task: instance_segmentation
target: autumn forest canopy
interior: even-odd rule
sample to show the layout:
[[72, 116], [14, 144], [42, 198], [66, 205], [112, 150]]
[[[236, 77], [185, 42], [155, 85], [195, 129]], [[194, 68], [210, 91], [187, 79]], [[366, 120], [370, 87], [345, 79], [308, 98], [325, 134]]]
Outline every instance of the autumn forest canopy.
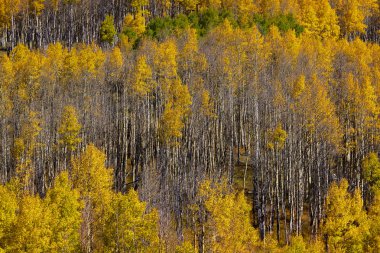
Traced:
[[0, 252], [166, 252], [170, 253], [321, 252], [380, 252], [380, 0], [60, 0], [0, 0]]

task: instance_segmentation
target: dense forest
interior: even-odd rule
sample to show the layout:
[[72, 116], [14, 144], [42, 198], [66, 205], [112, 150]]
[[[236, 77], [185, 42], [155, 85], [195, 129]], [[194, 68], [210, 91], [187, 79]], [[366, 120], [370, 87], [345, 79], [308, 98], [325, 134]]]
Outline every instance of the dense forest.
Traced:
[[380, 0], [41, 0], [0, 0], [0, 252], [174, 252], [178, 253], [213, 252], [380, 252], [380, 75]]

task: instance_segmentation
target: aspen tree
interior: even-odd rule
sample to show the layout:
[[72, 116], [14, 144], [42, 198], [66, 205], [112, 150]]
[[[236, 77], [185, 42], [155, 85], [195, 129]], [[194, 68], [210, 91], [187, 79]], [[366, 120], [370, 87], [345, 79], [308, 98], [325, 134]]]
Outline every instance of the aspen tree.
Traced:
[[76, 109], [72, 106], [66, 106], [63, 111], [59, 128], [58, 127], [58, 132], [60, 136], [58, 141], [61, 146], [62, 144], [62, 146], [70, 151], [75, 151], [78, 145], [81, 141], [81, 138], [78, 137], [79, 134], [81, 129], [81, 124], [78, 122]]
[[369, 155], [364, 158], [362, 163], [364, 175], [364, 179], [368, 182], [371, 188], [374, 192], [377, 192], [380, 188], [380, 162], [378, 157], [376, 153], [370, 153]]
[[43, 75], [45, 75], [45, 78], [52, 81], [54, 85], [59, 84], [58, 83], [62, 77], [65, 61], [65, 59], [67, 52], [64, 48], [61, 43], [57, 43], [55, 44], [49, 45], [46, 51], [46, 59], [44, 62], [43, 71]]
[[30, 5], [33, 12], [35, 12], [35, 13], [38, 17], [42, 12], [44, 10], [45, 6], [44, 4], [45, 0], [30, 0]]
[[140, 56], [137, 58], [136, 65], [134, 71], [134, 79], [132, 87], [134, 91], [135, 92], [140, 96], [145, 96], [150, 93], [153, 89], [154, 87], [154, 83], [152, 79], [152, 71], [149, 65], [147, 64], [145, 56]]
[[90, 144], [81, 156], [73, 160], [72, 169], [73, 186], [78, 189], [80, 193], [81, 199], [84, 203], [84, 208], [82, 212], [82, 217], [83, 221], [81, 225], [81, 246], [84, 251], [94, 251], [101, 250], [104, 245], [104, 231], [106, 223], [111, 211], [112, 191], [112, 170], [105, 168], [105, 155], [98, 149], [94, 145]]
[[46, 208], [50, 210], [51, 218], [50, 216], [49, 226], [52, 232], [50, 242], [49, 251], [60, 252], [58, 251], [69, 252], [79, 251], [80, 243], [80, 235], [79, 231], [81, 222], [81, 212], [82, 205], [79, 199], [79, 190], [73, 189], [67, 172], [63, 172], [56, 177], [53, 188], [49, 189], [45, 200], [44, 201]]
[[106, 64], [108, 72], [108, 77], [111, 81], [116, 82], [121, 78], [123, 71], [123, 64], [124, 62], [123, 55], [119, 47], [114, 47], [112, 51], [108, 54], [107, 55], [107, 60]]
[[16, 177], [20, 180], [21, 186], [25, 192], [34, 192], [33, 177], [35, 173], [33, 161], [33, 158], [36, 146], [40, 145], [37, 138], [41, 131], [41, 122], [39, 118], [37, 113], [31, 111], [26, 119], [22, 123], [21, 133], [20, 136], [14, 139], [13, 152], [14, 158], [16, 162]]
[[302, 1], [301, 8], [302, 11], [299, 13], [300, 17], [301, 23], [305, 28], [305, 33], [312, 36], [316, 36], [321, 39], [337, 38], [339, 36], [340, 28], [338, 24], [338, 18], [335, 12], [331, 7], [328, 0], [324, 0], [320, 3], [318, 3], [313, 0], [305, 0], [307, 1]]
[[6, 241], [5, 241], [7, 236], [10, 232], [13, 225], [16, 219], [16, 212], [18, 209], [18, 205], [17, 201], [16, 194], [9, 189], [8, 187], [1, 185], [0, 186], [0, 252], [5, 249], [7, 245]]
[[208, 245], [213, 252], [249, 252], [256, 245], [258, 238], [257, 231], [250, 226], [249, 216], [250, 208], [242, 192], [240, 193], [228, 192], [227, 188], [221, 184], [214, 187], [209, 181], [205, 181], [200, 188], [200, 196], [205, 199], [205, 206], [208, 213], [209, 211], [210, 218], [208, 221], [206, 234], [208, 234], [210, 245]]
[[361, 193], [357, 189], [353, 195], [347, 192], [348, 182], [344, 179], [339, 184], [333, 183], [329, 190], [328, 196], [326, 202], [326, 219], [323, 227], [323, 231], [327, 239], [327, 245], [330, 251], [335, 252], [343, 251], [354, 252], [364, 252], [364, 241], [369, 232], [368, 222], [366, 213], [363, 210], [363, 202], [361, 198]]
[[156, 210], [147, 211], [146, 203], [140, 201], [137, 194], [134, 190], [130, 190], [125, 196], [119, 193], [113, 197], [112, 206], [112, 213], [107, 223], [106, 233], [107, 239], [107, 245], [112, 252], [116, 251], [135, 252], [158, 252], [159, 248], [158, 225], [158, 214]]
[[373, 201], [369, 209], [368, 216], [369, 221], [370, 225], [369, 236], [366, 241], [365, 248], [366, 252], [376, 252], [380, 250], [380, 199], [380, 195], [379, 190], [376, 190], [375, 193]]
[[2, 80], [0, 83], [0, 115], [3, 115], [5, 120], [5, 116], [10, 116], [14, 101], [12, 101], [12, 89], [11, 89], [13, 81], [14, 81], [15, 73], [13, 69], [13, 65], [11, 61], [8, 56], [4, 55], [0, 57], [0, 79]]
[[52, 232], [49, 226], [49, 222], [51, 218], [51, 214], [49, 210], [44, 207], [43, 202], [39, 197], [26, 194], [20, 200], [18, 208], [17, 217], [5, 240], [6, 244], [6, 252], [47, 252], [49, 249]]
[[106, 42], [110, 44], [113, 44], [115, 36], [116, 36], [116, 29], [114, 25], [114, 17], [111, 15], [106, 15], [106, 16], [102, 24], [101, 25], [100, 31], [101, 41]]
[[133, 42], [134, 41], [141, 36], [142, 36], [146, 29], [146, 23], [144, 14], [142, 11], [138, 11], [135, 15], [129, 14], [126, 15], [123, 21], [123, 23], [122, 32], [127, 36], [129, 40]]
[[175, 2], [176, 2], [184, 7], [186, 11], [193, 11], [197, 9], [197, 7], [200, 3], [200, 1], [198, 0], [175, 0]]

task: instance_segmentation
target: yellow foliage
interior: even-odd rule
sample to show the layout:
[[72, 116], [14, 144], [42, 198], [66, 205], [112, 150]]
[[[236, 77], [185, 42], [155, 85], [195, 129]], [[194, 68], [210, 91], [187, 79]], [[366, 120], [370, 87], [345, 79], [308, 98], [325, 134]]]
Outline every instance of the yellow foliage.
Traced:
[[44, 70], [42, 70], [44, 77], [50, 80], [54, 83], [58, 82], [62, 75], [64, 67], [65, 61], [65, 59], [67, 52], [60, 43], [55, 43], [57, 44], [50, 44], [47, 49], [46, 52], [46, 59], [44, 62], [44, 66], [41, 68]]
[[287, 134], [285, 130], [283, 130], [281, 124], [278, 124], [276, 128], [272, 130], [269, 131], [268, 136], [269, 141], [268, 144], [267, 143], [269, 149], [277, 149], [275, 150], [282, 149], [284, 146], [287, 138]]
[[80, 72], [79, 61], [79, 56], [77, 51], [74, 47], [73, 49], [69, 51], [66, 55], [64, 59], [63, 69], [63, 73], [64, 83], [67, 83], [75, 81], [79, 76]]
[[131, 190], [125, 195], [119, 193], [114, 195], [112, 202], [112, 213], [106, 225], [107, 248], [113, 252], [159, 252], [158, 221], [158, 212], [155, 210], [148, 212], [146, 207], [146, 203], [139, 200], [137, 192]]
[[11, 21], [11, 17], [18, 13], [20, 9], [20, 0], [0, 0], [0, 28], [2, 29], [10, 25]]
[[281, 1], [279, 0], [260, 0], [259, 3], [260, 12], [266, 15], [273, 16], [274, 16], [280, 13]]
[[13, 69], [16, 74], [15, 77], [15, 84], [17, 85], [15, 88], [15, 92], [20, 100], [23, 102], [29, 102], [33, 100], [37, 95], [39, 91], [40, 85], [40, 81], [41, 69], [43, 65], [43, 59], [42, 55], [37, 52], [31, 52], [25, 45], [19, 44], [11, 51], [10, 58], [13, 64]]
[[[127, 33], [127, 35], [129, 31], [133, 32], [138, 37], [142, 35], [145, 31], [146, 27], [146, 23], [145, 19], [144, 14], [142, 11], [138, 11], [134, 16], [131, 14], [127, 14], [124, 19], [123, 24], [123, 31]], [[132, 39], [132, 36], [131, 38], [128, 39]]]
[[6, 245], [6, 252], [49, 252], [50, 240], [52, 233], [49, 226], [50, 211], [44, 207], [42, 200], [37, 196], [24, 195], [20, 201], [16, 219], [5, 239]]
[[303, 75], [302, 74], [294, 84], [293, 88], [292, 93], [293, 98], [296, 99], [301, 95], [305, 88], [305, 76]]
[[177, 55], [178, 54], [176, 45], [174, 41], [172, 40], [168, 40], [158, 45], [157, 51], [154, 58], [154, 64], [156, 67], [157, 74], [161, 82], [167, 82], [168, 80], [177, 78], [177, 63], [176, 59]]
[[81, 216], [81, 211], [82, 205], [79, 199], [79, 190], [73, 189], [67, 172], [63, 172], [57, 176], [54, 183], [54, 187], [48, 190], [45, 201], [44, 199], [45, 204], [51, 215], [49, 222], [49, 226], [51, 230], [51, 238], [49, 244], [49, 252], [74, 252], [79, 250], [80, 238], [79, 229], [82, 221]]
[[325, 243], [319, 238], [318, 238], [310, 243], [309, 242], [308, 249], [308, 253], [324, 253], [325, 251]]
[[317, 1], [313, 0], [302, 0], [301, 3], [301, 12], [298, 13], [298, 17], [302, 26], [305, 28], [305, 34], [315, 37], [322, 40], [334, 38], [338, 38], [340, 32], [340, 28], [338, 24], [338, 18], [335, 12], [331, 7], [328, 0]]
[[102, 68], [105, 61], [105, 55], [99, 47], [93, 44], [91, 45], [78, 45], [79, 50], [78, 53], [78, 66], [80, 70], [80, 72], [83, 76], [88, 77], [96, 78], [102, 74], [103, 73]]
[[372, 189], [370, 189], [376, 192], [380, 190], [380, 162], [378, 157], [376, 153], [370, 153], [369, 155], [364, 158], [362, 163], [363, 169], [364, 178], [370, 185]]
[[208, 91], [204, 89], [201, 95], [202, 100], [201, 109], [202, 114], [209, 117], [216, 117], [216, 115], [214, 112], [214, 104], [210, 97], [210, 95]]
[[105, 154], [95, 147], [95, 146], [91, 144], [87, 146], [85, 151], [79, 158], [73, 159], [73, 163], [72, 174], [74, 187], [78, 188], [83, 198], [89, 197], [94, 205], [105, 205], [110, 198], [110, 194], [112, 186], [112, 170], [105, 168]]
[[165, 142], [171, 142], [173, 138], [178, 138], [182, 137], [182, 129], [184, 128], [184, 124], [181, 118], [181, 113], [179, 109], [174, 107], [172, 103], [168, 102], [165, 106], [165, 107], [160, 123], [160, 139]]
[[14, 72], [12, 63], [8, 56], [4, 55], [0, 55], [0, 81], [1, 79], [0, 86], [0, 115], [7, 116], [11, 115], [11, 110], [13, 107], [13, 102], [11, 98], [12, 90], [12, 83], [14, 80], [14, 76], [15, 72]]
[[337, 148], [340, 148], [341, 135], [341, 131], [338, 118], [336, 114], [335, 106], [328, 95], [325, 85], [314, 75], [311, 80], [307, 85], [304, 91], [300, 96], [295, 108], [296, 112], [302, 115], [306, 122], [306, 128], [308, 132], [316, 137], [316, 138], [326, 140]]
[[327, 241], [330, 252], [364, 252], [365, 239], [368, 235], [369, 231], [369, 226], [366, 214], [363, 209], [363, 202], [360, 191], [357, 189], [353, 195], [347, 192], [348, 187], [348, 183], [346, 180], [342, 180], [339, 185], [335, 183], [332, 184], [329, 190], [326, 202], [326, 219], [323, 228], [323, 232], [327, 237]]
[[173, 104], [172, 105], [180, 112], [181, 117], [185, 117], [189, 113], [192, 102], [191, 96], [188, 89], [188, 86], [181, 84], [180, 80], [176, 79], [171, 84], [168, 96], [168, 102]]
[[180, 40], [178, 51], [180, 52], [178, 56], [178, 71], [184, 82], [190, 82], [187, 84], [191, 87], [195, 83], [201, 83], [202, 79], [201, 75], [206, 69], [207, 65], [207, 61], [204, 54], [200, 53], [199, 50], [198, 39], [197, 34], [195, 29], [191, 28], [186, 28]]
[[184, 242], [180, 245], [176, 247], [175, 253], [196, 253], [196, 251], [191, 243], [187, 241]]
[[8, 56], [4, 54], [0, 56], [0, 73], [1, 83], [0, 85], [1, 89], [8, 89], [11, 84], [14, 78], [15, 73], [13, 69], [13, 65], [12, 62]]
[[144, 7], [148, 5], [149, 4], [149, 0], [132, 0], [131, 2], [131, 6], [137, 10], [138, 11], [142, 10], [143, 8]]
[[369, 237], [366, 242], [365, 249], [366, 247], [366, 252], [379, 252], [380, 250], [380, 191], [376, 189], [374, 199], [368, 213], [369, 216], [368, 216], [370, 224], [370, 233]]
[[245, 198], [244, 193], [242, 192], [236, 194], [228, 191], [226, 184], [220, 184], [213, 186], [209, 181], [205, 181], [200, 187], [199, 192], [200, 197], [205, 200], [205, 206], [210, 215], [206, 225], [207, 229], [206, 239], [209, 244], [207, 247], [210, 251], [227, 253], [231, 252], [252, 252], [252, 249], [257, 246], [258, 238], [258, 233], [251, 225], [249, 215], [251, 209]]
[[167, 100], [163, 114], [160, 121], [160, 125], [159, 129], [160, 137], [161, 141], [172, 143], [176, 143], [173, 139], [182, 137], [182, 130], [184, 127], [184, 121], [190, 111], [190, 107], [192, 103], [190, 94], [186, 85], [182, 85], [178, 79], [175, 79], [171, 84], [167, 96]]
[[8, 234], [16, 218], [16, 211], [18, 207], [17, 202], [16, 195], [5, 186], [1, 185], [0, 186], [0, 250], [5, 247], [4, 242], [5, 238]]
[[81, 124], [78, 122], [76, 110], [73, 106], [65, 106], [62, 114], [59, 129], [58, 127], [59, 138], [58, 142], [62, 145], [67, 148], [71, 151], [75, 151], [77, 147], [77, 145], [81, 142], [81, 138], [78, 137], [79, 134], [81, 129]]
[[132, 86], [133, 90], [137, 95], [141, 96], [145, 96], [150, 93], [153, 89], [154, 87], [154, 83], [152, 79], [152, 71], [150, 67], [147, 63], [146, 61], [146, 57], [143, 55], [137, 58], [135, 68], [133, 74], [134, 78]]
[[347, 37], [351, 35], [355, 35], [359, 33], [363, 33], [367, 27], [365, 23], [365, 19], [370, 16], [375, 12], [378, 7], [378, 4], [376, 0], [349, 0], [345, 1], [339, 0], [333, 0], [332, 3], [335, 6], [336, 10], [339, 14], [339, 19], [340, 25], [342, 29], [342, 35]]
[[103, 237], [104, 239], [104, 228], [111, 212], [112, 190], [112, 170], [105, 168], [105, 162], [106, 158], [104, 153], [97, 149], [94, 145], [90, 144], [79, 158], [73, 159], [72, 164], [72, 178], [74, 187], [78, 189], [81, 195], [81, 199], [84, 203], [83, 216], [82, 214], [83, 221], [80, 229], [83, 230], [81, 241], [82, 241], [83, 250], [89, 250], [100, 251], [104, 246]]
[[37, 141], [37, 137], [42, 129], [41, 126], [41, 122], [36, 112], [31, 111], [26, 119], [23, 120], [21, 128], [21, 133], [19, 137], [15, 138], [12, 152], [16, 163], [16, 174], [18, 178], [21, 182], [24, 189], [28, 189], [28, 187], [33, 185], [33, 182], [31, 182], [31, 178], [33, 173], [33, 169], [32, 158], [36, 147], [39, 143]]
[[107, 65], [109, 73], [109, 78], [110, 76], [111, 80], [119, 78], [121, 76], [123, 69], [123, 62], [124, 62], [122, 53], [119, 47], [114, 47], [112, 51], [107, 55], [108, 57]]
[[196, 10], [197, 5], [200, 3], [200, 0], [175, 0], [175, 2], [179, 3], [181, 5], [186, 9], [184, 10], [191, 11]]
[[286, 248], [285, 253], [305, 253], [310, 251], [307, 251], [306, 246], [307, 246], [305, 242], [304, 241], [302, 236], [296, 236], [292, 237], [290, 246]]
[[44, 4], [45, 0], [30, 0], [30, 5], [33, 12], [38, 16], [41, 14], [45, 7]]

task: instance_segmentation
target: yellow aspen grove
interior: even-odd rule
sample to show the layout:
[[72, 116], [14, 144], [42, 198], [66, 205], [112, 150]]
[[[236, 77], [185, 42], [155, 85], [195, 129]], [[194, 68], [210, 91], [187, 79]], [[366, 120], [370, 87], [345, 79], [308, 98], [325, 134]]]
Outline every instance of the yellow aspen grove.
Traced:
[[281, 149], [284, 147], [287, 136], [287, 135], [286, 131], [282, 129], [281, 125], [279, 124], [276, 128], [269, 131], [268, 136], [269, 134], [268, 140], [269, 138], [268, 147], [268, 148], [273, 149]]
[[288, 247], [287, 247], [285, 252], [287, 253], [291, 253], [295, 252], [299, 253], [308, 252], [306, 247], [307, 247], [306, 243], [304, 241], [302, 236], [296, 236], [292, 238], [291, 245]]
[[366, 22], [367, 18], [374, 14], [378, 9], [378, 5], [377, 1], [373, 0], [348, 0], [350, 1], [333, 0], [332, 4], [336, 10], [339, 15], [339, 22], [341, 27], [342, 35], [346, 37], [355, 36], [361, 33], [364, 33], [367, 26]]
[[252, 252], [380, 252], [380, 61], [379, 0], [38, 0], [0, 0], [0, 253], [27, 252], [175, 252], [179, 253]]
[[190, 94], [186, 85], [182, 85], [179, 80], [174, 80], [168, 95], [168, 101], [165, 106], [165, 109], [162, 116], [160, 128], [161, 138], [162, 141], [168, 141], [169, 143], [173, 141], [173, 139], [182, 137], [182, 131], [184, 127], [184, 121], [190, 111], [190, 106], [192, 103]]
[[17, 14], [20, 9], [20, 0], [13, 0], [15, 1], [9, 0], [1, 0], [0, 3], [0, 29], [4, 29], [10, 26], [11, 25], [13, 16]]
[[249, 18], [254, 12], [255, 11], [257, 11], [257, 8], [252, 1], [246, 0], [239, 0], [235, 1], [227, 0], [222, 0], [222, 7], [231, 11], [238, 17], [239, 23], [243, 26], [247, 25]]
[[201, 111], [202, 113], [203, 114], [210, 117], [216, 117], [215, 113], [214, 112], [214, 104], [210, 97], [210, 95], [208, 91], [206, 90], [205, 89], [202, 93], [201, 97], [202, 99]]

